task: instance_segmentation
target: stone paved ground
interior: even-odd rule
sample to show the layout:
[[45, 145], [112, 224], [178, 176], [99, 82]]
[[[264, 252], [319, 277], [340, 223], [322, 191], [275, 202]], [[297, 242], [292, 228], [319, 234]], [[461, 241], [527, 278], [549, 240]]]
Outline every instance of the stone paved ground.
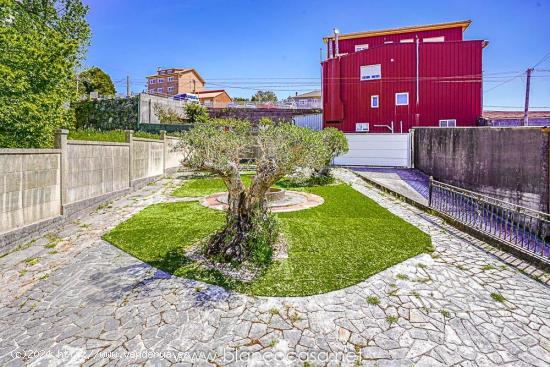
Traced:
[[[356, 189], [430, 234], [436, 249], [434, 255], [420, 255], [388, 269], [354, 286], [327, 294], [300, 298], [264, 298], [229, 293], [218, 287], [171, 276], [144, 264], [101, 240], [100, 235], [147, 205], [164, 200], [165, 186], [175, 182], [166, 179], [121, 199], [76, 223], [65, 227], [54, 237], [38, 240], [26, 248], [1, 258], [0, 299], [0, 365], [12, 366], [191, 365], [260, 365], [476, 366], [550, 366], [550, 289], [513, 269], [478, 248], [478, 242], [435, 218], [366, 186], [348, 171], [338, 171], [339, 176], [353, 183]], [[493, 299], [491, 294], [504, 297], [503, 303]], [[309, 365], [298, 360], [309, 357]]]

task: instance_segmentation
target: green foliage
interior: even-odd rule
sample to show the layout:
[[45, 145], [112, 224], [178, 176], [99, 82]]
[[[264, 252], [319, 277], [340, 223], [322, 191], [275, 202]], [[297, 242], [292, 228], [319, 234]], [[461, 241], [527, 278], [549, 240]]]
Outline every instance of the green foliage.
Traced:
[[256, 102], [277, 102], [277, 97], [273, 91], [258, 91], [252, 96], [251, 101]]
[[[326, 203], [315, 208], [294, 212], [276, 214], [288, 245], [288, 259], [273, 261], [260, 276], [250, 283], [244, 284], [222, 274], [218, 271], [204, 268], [185, 257], [184, 249], [200, 241], [224, 225], [224, 213], [204, 207], [197, 202], [183, 202], [152, 205], [118, 226], [105, 236], [108, 241], [143, 261], [175, 275], [199, 280], [255, 295], [278, 296], [302, 296], [323, 293], [353, 285], [391, 266], [431, 249], [430, 237], [419, 229], [394, 215], [346, 184], [307, 188], [306, 191], [322, 196]], [[213, 182], [212, 178], [203, 180]]]
[[280, 227], [277, 217], [268, 212], [266, 213], [260, 213], [254, 216], [253, 227], [252, 225], [253, 230], [248, 235], [248, 245], [251, 256], [250, 257], [251, 262], [258, 265], [265, 266], [271, 263], [273, 252], [273, 246], [278, 239]]
[[53, 146], [54, 129], [62, 127], [67, 128], [74, 124], [74, 114], [68, 106], [70, 101], [76, 98], [75, 70], [81, 60], [90, 36], [90, 30], [85, 18], [88, 10], [80, 0], [0, 0], [0, 81], [0, 147], [13, 147], [32, 148]]
[[326, 156], [325, 165], [329, 165], [334, 158], [348, 152], [349, 148], [347, 140], [344, 134], [341, 130], [331, 127], [321, 130], [322, 137], [326, 151]]
[[76, 122], [77, 129], [84, 128], [93, 128], [99, 130], [129, 130], [137, 130], [138, 126], [139, 96], [134, 96], [129, 98], [106, 99], [96, 100], [86, 100], [73, 103], [73, 107], [75, 112]]
[[[226, 191], [227, 189], [224, 182], [221, 178], [214, 177], [210, 178], [203, 178], [191, 179], [184, 182], [182, 186], [181, 186], [172, 193], [173, 196], [180, 197], [199, 197], [214, 194], [214, 193]], [[242, 175], [241, 177], [243, 182], [245, 186], [249, 187], [251, 182], [251, 175]]]
[[234, 97], [233, 100], [233, 102], [247, 102], [251, 100], [249, 98], [239, 97]]
[[496, 301], [501, 303], [505, 301], [506, 300], [504, 296], [498, 293], [494, 293], [494, 292], [490, 294], [491, 298]]
[[81, 84], [79, 88], [79, 93], [88, 96], [92, 92], [98, 92], [102, 96], [110, 96], [115, 95], [115, 88], [110, 76], [98, 67], [93, 67], [84, 71], [79, 74], [78, 79]]
[[380, 300], [377, 296], [373, 295], [367, 297], [367, 303], [371, 305], [378, 305], [380, 304]]
[[204, 106], [197, 103], [189, 103], [185, 105], [185, 111], [188, 123], [194, 124], [199, 123], [206, 123], [209, 118], [208, 109]]
[[[158, 103], [153, 104], [153, 108], [155, 115], [159, 120], [163, 124], [170, 124], [186, 122], [184, 116], [175, 109]], [[197, 103], [193, 105], [198, 105]]]
[[[117, 130], [103, 131], [92, 129], [79, 129], [77, 130], [70, 130], [69, 133], [68, 139], [73, 140], [97, 141], [120, 142], [126, 142], [126, 135], [125, 131], [121, 130]], [[134, 137], [142, 138], [155, 139], [160, 139], [160, 135], [146, 132], [139, 131], [134, 133]]]

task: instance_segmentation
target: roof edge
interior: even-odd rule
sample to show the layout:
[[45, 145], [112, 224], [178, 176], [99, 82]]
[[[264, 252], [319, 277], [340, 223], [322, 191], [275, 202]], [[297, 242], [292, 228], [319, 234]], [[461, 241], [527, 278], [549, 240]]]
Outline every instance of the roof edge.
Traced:
[[[423, 25], [411, 26], [404, 27], [370, 31], [358, 32], [343, 34], [339, 35], [339, 40], [347, 39], [351, 39], [377, 36], [395, 34], [411, 32], [418, 31], [422, 31], [444, 29], [458, 27], [458, 26], [462, 27], [462, 31], [464, 32], [466, 28], [473, 22], [469, 19], [467, 20]], [[323, 42], [327, 43], [329, 39], [334, 39], [333, 35], [329, 36], [323, 37]]]

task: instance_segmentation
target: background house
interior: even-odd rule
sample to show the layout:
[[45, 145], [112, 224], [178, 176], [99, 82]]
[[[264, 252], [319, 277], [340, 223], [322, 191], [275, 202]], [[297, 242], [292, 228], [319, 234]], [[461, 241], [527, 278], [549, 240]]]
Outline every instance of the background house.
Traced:
[[204, 89], [205, 81], [195, 69], [191, 68], [173, 68], [163, 69], [159, 68], [156, 74], [152, 75], [146, 77], [147, 81], [148, 91], [151, 94], [155, 94], [171, 96], [183, 93], [196, 93]]
[[197, 92], [198, 98], [199, 96], [200, 103], [206, 106], [217, 108], [225, 108], [232, 100], [228, 93], [223, 89], [221, 90], [205, 90]]
[[294, 97], [290, 97], [295, 103], [297, 107], [306, 108], [322, 108], [321, 97], [321, 90], [315, 90], [313, 91], [301, 94], [296, 94]]
[[487, 42], [480, 40], [463, 40], [463, 33], [472, 21], [454, 22], [338, 35], [338, 46], [334, 36], [325, 37], [328, 59], [322, 62], [324, 125], [336, 127], [346, 132], [390, 132], [393, 122], [393, 132], [408, 132], [410, 128], [421, 126], [475, 126], [482, 112], [482, 50]]
[[[480, 125], [485, 126], [522, 126], [524, 118], [524, 111], [484, 111], [480, 120]], [[529, 111], [528, 126], [550, 126], [550, 111]]]

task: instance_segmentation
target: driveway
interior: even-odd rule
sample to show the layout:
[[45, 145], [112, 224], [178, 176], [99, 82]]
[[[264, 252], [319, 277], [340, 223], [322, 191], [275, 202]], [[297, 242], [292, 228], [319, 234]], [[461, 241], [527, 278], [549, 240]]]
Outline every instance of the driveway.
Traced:
[[392, 267], [352, 287], [317, 296], [290, 298], [255, 297], [228, 292], [219, 287], [172, 276], [145, 264], [103, 241], [101, 235], [148, 205], [167, 200], [166, 196], [179, 179], [163, 179], [107, 206], [58, 231], [0, 259], [2, 274], [0, 280], [0, 365], [66, 366], [137, 365], [303, 365], [306, 359], [310, 365], [427, 366], [546, 366], [550, 364], [550, 289], [503, 263], [483, 249], [486, 245], [445, 224], [440, 220], [374, 189], [348, 171], [338, 169], [337, 176], [352, 184], [354, 188], [431, 235], [435, 250], [431, 255], [423, 254]]

